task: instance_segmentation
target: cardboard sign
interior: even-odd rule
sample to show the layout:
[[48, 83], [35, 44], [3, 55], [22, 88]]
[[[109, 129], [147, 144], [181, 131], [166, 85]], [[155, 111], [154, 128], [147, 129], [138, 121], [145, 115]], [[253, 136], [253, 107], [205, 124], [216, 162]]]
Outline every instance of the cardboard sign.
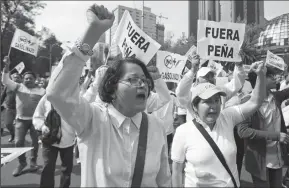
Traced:
[[22, 148], [1, 148], [1, 165], [4, 165], [10, 162], [18, 157], [23, 154], [31, 150], [32, 149], [34, 148], [32, 147], [24, 147]]
[[272, 66], [280, 70], [284, 71], [285, 69], [285, 64], [284, 60], [280, 57], [274, 54], [268, 50], [267, 53], [266, 61], [266, 65]]
[[21, 62], [16, 66], [15, 67], [15, 68], [18, 72], [20, 75], [22, 72], [25, 68], [25, 66], [23, 62]]
[[190, 60], [188, 61], [192, 62], [193, 56], [197, 54], [197, 47], [193, 45], [188, 51], [185, 55], [188, 59], [186, 60]]
[[202, 20], [198, 20], [198, 38], [197, 51], [201, 58], [214, 60], [234, 62], [238, 62], [242, 61], [241, 57], [239, 53], [241, 47], [244, 39], [245, 29], [245, 24], [234, 23], [228, 22], [218, 22]]
[[34, 37], [27, 33], [19, 29], [16, 29], [11, 43], [11, 47], [15, 48], [26, 53], [28, 53], [35, 56], [35, 57], [37, 56], [38, 48], [38, 41], [36, 37]]
[[140, 60], [145, 64], [148, 64], [152, 58], [156, 53], [161, 46], [160, 44], [155, 41], [144, 32], [135, 24], [128, 11], [126, 10], [123, 15], [115, 34], [114, 37], [115, 42], [117, 43], [122, 53], [123, 57], [134, 57]]
[[169, 82], [179, 83], [182, 77], [182, 70], [184, 69], [186, 62], [187, 57], [165, 51], [158, 51], [157, 54], [157, 67], [159, 70], [164, 81]]

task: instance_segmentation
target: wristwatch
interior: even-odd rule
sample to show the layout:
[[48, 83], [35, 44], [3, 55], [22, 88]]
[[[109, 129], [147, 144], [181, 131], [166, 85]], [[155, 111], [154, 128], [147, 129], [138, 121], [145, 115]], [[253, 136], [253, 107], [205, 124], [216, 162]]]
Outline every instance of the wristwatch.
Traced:
[[80, 51], [85, 55], [92, 56], [93, 54], [93, 52], [90, 46], [86, 43], [81, 43], [78, 39], [75, 43], [77, 48], [78, 48], [79, 52]]

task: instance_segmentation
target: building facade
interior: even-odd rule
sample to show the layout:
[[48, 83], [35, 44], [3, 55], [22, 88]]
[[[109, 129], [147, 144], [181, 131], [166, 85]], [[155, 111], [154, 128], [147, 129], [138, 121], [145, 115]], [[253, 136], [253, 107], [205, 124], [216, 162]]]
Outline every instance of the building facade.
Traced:
[[[119, 5], [118, 5], [116, 9], [112, 10], [115, 16], [115, 20], [111, 28], [106, 33], [106, 41], [110, 46], [110, 53], [109, 51], [110, 56], [116, 56], [121, 53], [121, 52], [117, 45], [113, 40], [113, 38], [123, 14], [127, 9], [136, 25], [140, 28], [142, 28], [142, 12], [141, 10], [123, 6]], [[145, 7], [144, 8], [144, 24], [143, 31], [148, 35], [155, 40], [156, 40], [157, 37], [156, 32], [156, 15], [151, 12], [151, 8]]]
[[156, 27], [156, 41], [162, 45], [164, 44], [164, 35], [165, 29], [164, 25], [160, 24], [157, 24]]
[[197, 36], [197, 19], [204, 20], [221, 21], [228, 22], [245, 21], [245, 23], [254, 23], [261, 24], [265, 21], [264, 18], [264, 0], [216, 0], [212, 1], [204, 0], [197, 1], [189, 1], [189, 34], [192, 35]]

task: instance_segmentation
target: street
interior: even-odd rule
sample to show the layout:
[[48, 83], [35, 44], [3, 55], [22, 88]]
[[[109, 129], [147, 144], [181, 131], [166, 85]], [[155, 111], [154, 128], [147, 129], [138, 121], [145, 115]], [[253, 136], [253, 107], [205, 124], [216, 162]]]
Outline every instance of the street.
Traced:
[[[13, 177], [12, 174], [13, 171], [16, 167], [18, 163], [17, 159], [7, 164], [1, 168], [1, 186], [2, 188], [11, 187], [28, 187], [30, 188], [35, 187], [39, 187], [41, 168], [37, 171], [39, 172], [31, 173], [27, 172], [28, 166], [29, 168], [29, 162], [27, 158], [28, 164], [28, 165], [25, 169], [23, 174], [17, 177]], [[74, 166], [73, 171], [71, 177], [71, 187], [80, 187], [80, 180], [81, 182], [80, 173], [80, 165], [77, 165], [75, 160], [74, 162]], [[241, 178], [241, 187], [252, 187], [252, 181], [250, 175], [243, 169], [243, 170]], [[55, 187], [58, 187], [59, 185], [61, 173], [61, 163], [60, 158], [58, 158], [56, 166], [55, 179]], [[14, 147], [14, 144], [7, 143], [10, 137], [7, 132], [5, 132], [3, 137], [1, 137], [1, 148], [10, 147]], [[38, 165], [41, 167], [43, 163], [41, 148], [39, 150]], [[31, 135], [27, 134], [26, 139], [26, 146], [30, 146], [30, 136]], [[30, 155], [29, 151], [28, 153], [28, 157]]]

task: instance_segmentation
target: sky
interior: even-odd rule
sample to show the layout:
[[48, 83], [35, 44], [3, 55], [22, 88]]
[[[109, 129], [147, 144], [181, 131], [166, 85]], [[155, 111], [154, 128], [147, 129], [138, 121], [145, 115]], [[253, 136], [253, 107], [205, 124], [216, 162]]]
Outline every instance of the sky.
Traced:
[[[119, 5], [127, 6], [133, 8], [142, 9], [142, 1], [44, 1], [47, 5], [40, 15], [35, 18], [36, 30], [41, 30], [42, 26], [49, 28], [61, 42], [70, 41], [75, 41], [82, 33], [87, 23], [85, 14], [88, 7], [94, 3], [105, 6], [110, 12]], [[187, 37], [188, 31], [188, 1], [144, 1], [144, 6], [150, 7], [152, 12], [158, 16], [162, 15], [163, 16], [169, 18], [160, 20], [157, 16], [157, 21], [159, 21], [165, 25], [165, 37], [168, 31], [174, 34], [174, 39], [179, 38], [184, 31]], [[289, 12], [289, 1], [270, 1], [264, 0], [264, 8], [265, 18], [269, 20], [275, 17]]]

